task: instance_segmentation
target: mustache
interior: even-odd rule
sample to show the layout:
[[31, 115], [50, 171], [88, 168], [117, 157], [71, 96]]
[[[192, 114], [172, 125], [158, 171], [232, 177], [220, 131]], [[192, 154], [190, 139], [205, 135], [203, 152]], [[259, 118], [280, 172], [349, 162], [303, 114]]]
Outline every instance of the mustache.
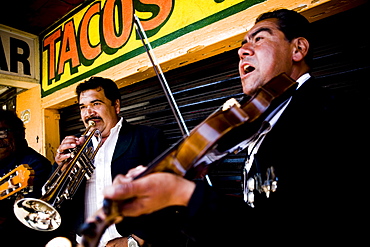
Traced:
[[86, 124], [88, 124], [88, 121], [93, 120], [102, 120], [102, 118], [98, 116], [94, 116], [94, 117], [87, 118], [85, 121]]

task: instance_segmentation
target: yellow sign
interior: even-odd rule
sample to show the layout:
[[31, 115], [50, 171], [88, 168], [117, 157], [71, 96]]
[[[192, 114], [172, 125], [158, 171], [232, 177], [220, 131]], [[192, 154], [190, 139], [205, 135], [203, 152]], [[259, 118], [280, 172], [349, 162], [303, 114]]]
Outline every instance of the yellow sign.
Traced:
[[80, 10], [72, 16], [66, 19], [58, 26], [44, 36], [41, 41], [42, 57], [42, 98], [62, 88], [89, 77], [145, 52], [143, 45], [136, 33], [133, 24], [133, 15], [137, 14], [153, 48], [164, 44], [193, 31], [197, 30], [230, 16], [265, 0], [103, 0], [94, 1]]

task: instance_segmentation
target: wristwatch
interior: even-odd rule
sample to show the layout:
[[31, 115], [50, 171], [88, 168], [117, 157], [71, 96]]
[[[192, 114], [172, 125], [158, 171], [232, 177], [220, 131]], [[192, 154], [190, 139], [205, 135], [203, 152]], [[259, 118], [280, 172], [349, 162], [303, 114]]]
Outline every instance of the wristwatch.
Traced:
[[133, 235], [129, 235], [128, 238], [128, 247], [140, 247], [138, 243], [132, 236]]

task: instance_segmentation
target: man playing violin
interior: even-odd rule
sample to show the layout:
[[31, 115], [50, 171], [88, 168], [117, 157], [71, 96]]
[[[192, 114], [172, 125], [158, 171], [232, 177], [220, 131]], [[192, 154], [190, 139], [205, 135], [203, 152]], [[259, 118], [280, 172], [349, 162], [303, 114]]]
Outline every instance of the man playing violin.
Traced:
[[[104, 194], [105, 198], [117, 201], [125, 201], [120, 207], [121, 214], [128, 218], [160, 211], [169, 206], [183, 206], [177, 223], [168, 228], [177, 229], [189, 237], [188, 246], [244, 246], [293, 245], [297, 246], [309, 244], [343, 242], [350, 235], [337, 232], [350, 231], [348, 227], [352, 222], [345, 208], [357, 198], [346, 198], [350, 195], [352, 174], [346, 173], [352, 164], [360, 161], [361, 150], [356, 148], [357, 141], [355, 135], [345, 133], [357, 123], [351, 118], [342, 116], [351, 107], [338, 101], [326, 92], [311, 75], [312, 55], [310, 23], [301, 15], [294, 11], [282, 9], [265, 13], [258, 17], [254, 25], [245, 35], [238, 53], [240, 59], [239, 70], [243, 90], [246, 95], [253, 95], [273, 78], [281, 73], [285, 73], [299, 84], [290, 98], [278, 106], [265, 120], [267, 128], [260, 140], [249, 144], [246, 148], [248, 154], [245, 162], [242, 192], [243, 196], [239, 197], [223, 195], [203, 181], [192, 181], [170, 173], [156, 172], [132, 181], [132, 175], [118, 175], [114, 180], [113, 185], [106, 188]], [[154, 245], [163, 246], [163, 238], [171, 238], [171, 233], [164, 236], [152, 229], [152, 237], [147, 240]], [[356, 108], [351, 112], [356, 116]], [[161, 220], [166, 220], [164, 215]]]

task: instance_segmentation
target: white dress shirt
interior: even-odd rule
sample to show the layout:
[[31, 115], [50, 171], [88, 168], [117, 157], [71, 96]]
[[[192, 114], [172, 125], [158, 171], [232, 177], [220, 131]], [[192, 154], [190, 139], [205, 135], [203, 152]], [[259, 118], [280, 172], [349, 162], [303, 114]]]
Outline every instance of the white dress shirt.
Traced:
[[[104, 188], [112, 184], [111, 167], [111, 163], [120, 130], [122, 126], [122, 117], [113, 129], [112, 128], [108, 137], [98, 151], [96, 155], [94, 160], [95, 170], [90, 179], [87, 181], [85, 193], [85, 217], [88, 217], [94, 215], [98, 209], [102, 208], [104, 199], [103, 192]], [[105, 231], [100, 240], [99, 247], [104, 247], [112, 239], [121, 237], [116, 228], [114, 224], [109, 227]], [[98, 144], [96, 138], [93, 138], [93, 143], [95, 149]], [[81, 237], [77, 236], [77, 240], [80, 244]]]

